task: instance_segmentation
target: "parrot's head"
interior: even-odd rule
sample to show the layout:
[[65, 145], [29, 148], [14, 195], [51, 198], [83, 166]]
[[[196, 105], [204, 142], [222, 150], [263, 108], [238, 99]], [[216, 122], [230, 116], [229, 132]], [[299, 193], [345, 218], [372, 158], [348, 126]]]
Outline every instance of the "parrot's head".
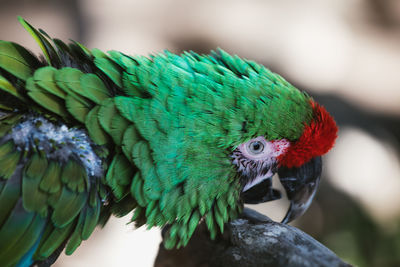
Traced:
[[272, 176], [276, 173], [278, 173], [280, 181], [283, 186], [290, 201], [290, 206], [288, 211], [282, 222], [287, 223], [302, 215], [310, 205], [316, 192], [320, 179], [322, 168], [321, 155], [325, 154], [333, 145], [337, 135], [337, 127], [333, 119], [325, 109], [310, 99], [310, 107], [312, 111], [312, 116], [310, 121], [304, 124], [304, 127], [299, 138], [292, 140], [285, 138], [269, 140], [264, 136], [258, 136], [248, 141], [237, 146], [232, 155], [233, 163], [237, 168], [239, 174], [242, 187], [241, 197], [244, 203], [251, 204], [255, 204], [270, 201], [281, 198], [281, 193], [277, 190], [272, 188]]

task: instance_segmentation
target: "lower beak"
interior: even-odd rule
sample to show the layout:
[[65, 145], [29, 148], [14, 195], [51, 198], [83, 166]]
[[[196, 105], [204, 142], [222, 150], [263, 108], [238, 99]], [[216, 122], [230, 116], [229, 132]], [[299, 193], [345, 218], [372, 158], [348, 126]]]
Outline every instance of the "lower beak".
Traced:
[[281, 167], [278, 171], [281, 183], [285, 189], [285, 190], [290, 201], [290, 206], [288, 211], [281, 223], [288, 223], [301, 216], [307, 209], [310, 205], [318, 188], [322, 167], [322, 162], [321, 157], [316, 157], [298, 168], [291, 168]]
[[245, 204], [257, 204], [275, 200], [281, 198], [281, 193], [277, 190], [272, 188], [272, 177], [269, 177], [260, 183], [243, 192], [242, 192], [241, 196]]

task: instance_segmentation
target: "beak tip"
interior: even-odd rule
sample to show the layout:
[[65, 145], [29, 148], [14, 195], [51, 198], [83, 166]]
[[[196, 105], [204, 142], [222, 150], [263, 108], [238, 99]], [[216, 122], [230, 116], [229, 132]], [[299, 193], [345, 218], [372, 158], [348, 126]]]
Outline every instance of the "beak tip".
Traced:
[[287, 224], [291, 222], [300, 216], [303, 212], [303, 211], [298, 212], [300, 211], [292, 206], [294, 205], [291, 203], [289, 208], [285, 216], [280, 223]]
[[304, 214], [310, 205], [314, 197], [317, 190], [319, 184], [322, 167], [322, 162], [320, 157], [316, 157], [307, 163], [302, 166], [298, 168], [287, 169], [283, 169], [279, 172], [281, 182], [285, 190], [290, 201], [290, 205], [288, 210], [282, 222], [282, 223], [286, 224], [294, 220]]
[[290, 222], [287, 217], [286, 215], [285, 218], [280, 222], [283, 224], [288, 224]]

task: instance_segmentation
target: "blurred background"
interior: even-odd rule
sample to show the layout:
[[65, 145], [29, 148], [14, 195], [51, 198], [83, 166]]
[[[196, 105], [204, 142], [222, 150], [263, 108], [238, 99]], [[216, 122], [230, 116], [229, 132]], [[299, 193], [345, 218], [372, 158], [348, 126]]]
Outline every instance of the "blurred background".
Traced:
[[[205, 0], [201, 1], [183, 0], [35, 0], [2, 0], [0, 14], [0, 39], [18, 42], [39, 54], [39, 49], [30, 36], [17, 22], [16, 16], [21, 15], [33, 25], [43, 29], [50, 35], [64, 40], [73, 39], [81, 42], [90, 48], [112, 49], [135, 55], [154, 53], [167, 49], [176, 52], [190, 49], [204, 54], [219, 46], [229, 52], [258, 62], [279, 73], [297, 87], [308, 92], [331, 112], [339, 124], [340, 132], [335, 148], [326, 156], [323, 180], [315, 200], [307, 213], [294, 224], [318, 240], [348, 262], [360, 266], [400, 266], [400, 35], [400, 0]], [[55, 266], [152, 266], [161, 238], [158, 230], [133, 229], [132, 225], [127, 224], [130, 218], [112, 219], [104, 229], [98, 230], [71, 256], [62, 256]], [[254, 207], [276, 220], [281, 220], [288, 205], [286, 200]]]

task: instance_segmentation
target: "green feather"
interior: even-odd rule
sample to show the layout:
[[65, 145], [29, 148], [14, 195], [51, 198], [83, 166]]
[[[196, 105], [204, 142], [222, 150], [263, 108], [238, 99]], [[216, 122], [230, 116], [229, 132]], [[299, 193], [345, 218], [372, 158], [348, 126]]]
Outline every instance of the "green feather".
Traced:
[[66, 256], [67, 255], [71, 255], [81, 243], [82, 242], [82, 238], [81, 235], [85, 217], [86, 212], [85, 208], [84, 210], [82, 210], [79, 216], [77, 223], [71, 236], [65, 249]]
[[2, 224], [7, 220], [7, 216], [9, 215], [16, 204], [19, 198], [21, 191], [21, 187], [19, 183], [15, 183], [14, 179], [10, 179], [8, 180], [0, 180], [0, 183], [2, 183], [2, 189], [0, 192], [0, 225], [4, 225]]
[[[99, 199], [99, 195], [98, 188], [97, 188], [96, 187], [96, 186], [91, 186], [91, 188], [89, 194], [89, 204], [91, 207], [95, 207], [100, 200]], [[97, 186], [97, 187], [99, 187], [99, 185]]]
[[118, 184], [123, 185], [130, 185], [132, 178], [134, 174], [133, 171], [134, 171], [130, 163], [123, 154], [120, 154], [115, 157], [119, 158], [114, 166], [114, 178]]
[[[138, 64], [138, 62], [132, 57], [117, 51], [112, 50], [112, 51], [107, 52], [114, 61], [117, 64], [123, 69], [125, 70], [129, 68], [133, 68], [134, 69]], [[130, 72], [131, 74], [134, 72]]]
[[190, 220], [188, 224], [188, 236], [191, 236], [194, 232], [198, 225], [201, 218], [201, 216], [199, 212], [195, 210], [191, 216]]
[[106, 180], [111, 187], [112, 190], [117, 199], [121, 199], [127, 192], [128, 188], [127, 185], [129, 185], [132, 179], [133, 175], [133, 170], [129, 162], [123, 154], [117, 154], [113, 159], [107, 172], [106, 176]]
[[179, 188], [174, 188], [169, 191], [165, 192], [164, 192], [160, 199], [160, 209], [164, 216], [169, 218], [174, 219], [177, 217], [177, 208], [176, 208], [180, 200], [181, 196], [181, 189]]
[[72, 231], [75, 224], [74, 222], [71, 223], [62, 228], [55, 227], [51, 225], [48, 224], [48, 228], [44, 235], [38, 248], [35, 256], [39, 258], [40, 259], [45, 259], [49, 257], [70, 235], [71, 231]]
[[101, 206], [100, 205], [100, 201], [97, 201], [97, 205], [94, 207], [86, 207], [86, 215], [85, 220], [84, 222], [81, 236], [83, 240], [84, 240], [88, 239], [91, 234], [94, 230], [97, 224], [99, 219]]
[[48, 213], [47, 201], [48, 195], [44, 191], [40, 190], [39, 186], [40, 182], [40, 177], [36, 178], [25, 178], [23, 181], [22, 193], [24, 208], [28, 211], [34, 211], [38, 213], [43, 217], [46, 217]]
[[228, 214], [228, 209], [227, 211], [228, 205], [226, 199], [225, 199], [222, 197], [221, 197], [217, 199], [215, 203], [216, 205], [216, 209], [217, 209], [219, 214], [221, 215], [222, 219], [223, 222], [227, 222], [229, 217]]
[[84, 191], [89, 185], [89, 180], [87, 176], [85, 168], [79, 163], [75, 161], [70, 159], [63, 168], [61, 176], [61, 180], [65, 185], [66, 183], [67, 187], [73, 191], [76, 191], [80, 193], [84, 192]]
[[176, 245], [178, 237], [178, 232], [181, 227], [182, 226], [178, 223], [174, 223], [176, 224], [172, 224], [168, 232], [166, 233], [168, 234], [164, 236], [163, 243], [165, 248], [170, 249], [174, 248]]
[[18, 78], [25, 81], [33, 74], [33, 69], [40, 65], [39, 61], [29, 52], [21, 46], [17, 44], [0, 40], [0, 67]]
[[[41, 231], [46, 221], [45, 219], [36, 214], [32, 219], [26, 219], [29, 223], [28, 227], [24, 229], [24, 231], [18, 231], [16, 234], [12, 229], [12, 227], [3, 227], [3, 229], [7, 229], [15, 234], [11, 238], [16, 241], [13, 246], [11, 242], [3, 242], [8, 244], [7, 249], [1, 250], [0, 255], [0, 262], [5, 262], [5, 261], [17, 263], [22, 256], [33, 246], [40, 236]], [[25, 218], [18, 218], [14, 223], [13, 227], [17, 227], [21, 220], [25, 220]], [[6, 241], [0, 233], [0, 237], [2, 241]], [[20, 227], [18, 230], [22, 230]], [[22, 236], [19, 235], [22, 232]]]
[[24, 101], [25, 99], [18, 91], [7, 79], [0, 75], [0, 90], [1, 90], [18, 98], [19, 99]]
[[143, 192], [143, 181], [139, 172], [136, 172], [134, 176], [133, 181], [132, 181], [130, 190], [131, 194], [136, 200], [138, 204], [142, 207], [144, 207], [147, 205], [148, 201]]
[[76, 41], [74, 41], [72, 40], [73, 43], [81, 49], [81, 51], [82, 51], [87, 55], [85, 56], [91, 57], [92, 55], [92, 54], [88, 48], [82, 44]]
[[147, 219], [146, 223], [147, 225], [147, 229], [149, 229], [154, 226], [161, 225], [166, 221], [159, 209], [158, 205], [158, 201], [153, 200], [148, 206], [147, 205], [145, 216], [146, 214]]
[[198, 195], [196, 191], [195, 191], [189, 195], [189, 201], [190, 205], [193, 209], [197, 208], [198, 202]]
[[94, 61], [95, 65], [109, 77], [118, 87], [122, 87], [122, 75], [121, 68], [112, 61], [108, 59], [104, 58], [96, 58]]
[[15, 170], [20, 159], [20, 152], [16, 151], [15, 151], [1, 157], [0, 158], [0, 177], [2, 177], [5, 179], [9, 179], [13, 174]]
[[61, 168], [60, 163], [54, 161], [50, 161], [47, 168], [45, 173], [41, 181], [39, 186], [41, 190], [42, 190], [49, 193], [55, 193], [61, 190]]
[[66, 67], [56, 71], [54, 75], [54, 78], [58, 87], [59, 87], [64, 91], [69, 93], [74, 92], [75, 94], [82, 95], [82, 90], [80, 82], [80, 79], [83, 74], [80, 70], [68, 67]]
[[95, 48], [90, 51], [90, 52], [92, 56], [96, 59], [107, 59], [109, 58], [107, 54], [100, 50], [100, 49]]
[[2, 158], [6, 156], [7, 154], [11, 153], [14, 149], [14, 143], [11, 141], [9, 141], [5, 143], [0, 145], [0, 158]]
[[37, 70], [34, 74], [33, 78], [38, 86], [43, 89], [52, 94], [63, 99], [65, 99], [66, 96], [66, 92], [59, 88], [56, 84], [55, 79], [54, 81], [55, 73], [58, 71], [54, 68], [49, 66], [50, 67], [44, 67]]
[[132, 157], [135, 164], [142, 171], [144, 180], [144, 184], [143, 186], [144, 190], [144, 194], [150, 199], [159, 199], [161, 195], [162, 190], [160, 181], [158, 175], [155, 170], [154, 163], [152, 160], [151, 153], [150, 149], [147, 143], [143, 141], [140, 141], [134, 145], [132, 153]]
[[117, 145], [121, 145], [123, 135], [125, 131], [130, 124], [128, 121], [121, 116], [116, 108], [114, 103], [114, 99], [110, 98], [102, 102], [100, 109], [98, 113], [98, 119], [102, 127], [113, 139], [113, 140]]
[[2, 191], [6, 184], [7, 180], [2, 180], [4, 179], [0, 180], [0, 195]]
[[[186, 210], [183, 215], [181, 221], [186, 225], [188, 224], [190, 217], [191, 219], [191, 214], [193, 210], [191, 207], [191, 206], [188, 199], [189, 197], [189, 195], [183, 195], [182, 198], [182, 203], [185, 203], [184, 208], [185, 206]], [[180, 218], [179, 214], [178, 216], [178, 220]]]
[[82, 75], [80, 80], [82, 89], [81, 94], [98, 104], [99, 104], [104, 100], [110, 97], [110, 94], [108, 90], [105, 86], [104, 84], [99, 77], [93, 74], [84, 74], [86, 75]]
[[54, 211], [51, 218], [53, 223], [60, 228], [64, 227], [72, 221], [78, 214], [82, 209], [87, 199], [87, 193], [80, 193], [74, 192], [67, 188], [63, 188], [61, 195], [57, 202], [54, 205]]
[[47, 168], [48, 164], [47, 158], [36, 153], [31, 156], [29, 161], [26, 166], [25, 172], [25, 176], [29, 179], [41, 179], [45, 173]]
[[132, 153], [134, 145], [140, 140], [139, 138], [139, 134], [136, 129], [134, 125], [130, 124], [126, 129], [123, 136], [122, 143], [122, 149], [126, 157], [130, 160], [132, 160]]
[[101, 127], [98, 118], [98, 114], [100, 106], [97, 106], [91, 110], [88, 114], [85, 121], [85, 124], [88, 131], [89, 135], [94, 142], [99, 145], [103, 145], [107, 143], [108, 141], [108, 137], [107, 135]]
[[190, 215], [191, 211], [190, 203], [187, 201], [185, 196], [183, 196], [179, 198], [179, 199], [176, 206], [176, 216], [178, 220], [180, 220], [187, 221]]
[[154, 209], [147, 215], [146, 216], [146, 223], [147, 227], [145, 228], [150, 229], [153, 227], [157, 225], [157, 216], [159, 213], [160, 212], [156, 209]]
[[[4, 114], [2, 118], [0, 118], [0, 136], [4, 136], [9, 133], [12, 129], [15, 123], [20, 119], [21, 115], [22, 114], [17, 114], [13, 113], [15, 114]], [[11, 144], [11, 147], [13, 147], [13, 144]], [[0, 146], [0, 151], [1, 149], [1, 144]], [[6, 145], [8, 143], [7, 141]], [[0, 152], [1, 154], [1, 150]]]
[[224, 228], [224, 224], [225, 222], [223, 217], [222, 214], [220, 214], [218, 209], [214, 208], [213, 211], [215, 221], [219, 227], [220, 231], [223, 232]]
[[206, 224], [208, 231], [209, 229], [211, 239], [214, 240], [217, 234], [217, 229], [214, 218], [212, 214], [212, 212], [210, 212], [206, 214], [205, 219]]
[[54, 113], [61, 116], [61, 117], [65, 117], [67, 113], [67, 112], [63, 103], [63, 100], [56, 96], [52, 94], [46, 92], [38, 87], [32, 77], [27, 80], [26, 87], [27, 91], [28, 89], [28, 95], [36, 102], [41, 106]]
[[112, 98], [108, 98], [101, 103], [100, 108], [98, 114], [98, 119], [100, 124], [107, 133], [110, 134], [111, 128], [111, 123], [114, 117], [117, 116], [118, 111], [117, 110], [114, 103], [114, 99]]
[[79, 97], [78, 97], [74, 94], [71, 93], [66, 96], [65, 103], [67, 109], [70, 114], [81, 123], [84, 123], [88, 114], [92, 108], [92, 104], [87, 100], [85, 98]]
[[144, 209], [140, 206], [138, 206], [134, 209], [133, 214], [131, 218], [131, 221], [138, 221], [142, 214], [143, 210]]
[[136, 114], [135, 110], [137, 109], [136, 105], [137, 103], [134, 99], [127, 97], [119, 96], [114, 98], [115, 104], [118, 110], [121, 114], [123, 117], [132, 122], [134, 122], [134, 119]]
[[121, 146], [123, 140], [123, 136], [125, 132], [125, 131], [132, 123], [127, 120], [120, 115], [118, 114], [116, 114], [111, 121], [110, 129], [110, 133], [109, 133], [113, 139], [113, 140], [117, 146], [118, 145]]
[[38, 31], [22, 18], [22, 17], [18, 16], [18, 19], [22, 26], [28, 31], [38, 44], [42, 51], [48, 63], [54, 66], [55, 65], [57, 66], [60, 62], [60, 57], [59, 59], [58, 55], [52, 46], [48, 41], [45, 36]]
[[28, 211], [33, 211], [37, 212], [43, 216], [43, 217], [47, 216], [47, 199], [48, 195], [40, 189], [40, 184], [41, 180], [45, 173], [48, 163], [46, 158], [42, 157], [35, 153], [31, 157], [25, 168], [23, 175], [22, 186], [22, 190], [23, 204], [24, 208]]
[[140, 88], [137, 80], [135, 76], [136, 75], [131, 74], [128, 72], [123, 72], [122, 75], [122, 80], [123, 86], [122, 88], [125, 94], [132, 97], [142, 97], [145, 93], [145, 91]]
[[6, 256], [3, 254], [7, 254], [7, 250], [11, 248], [18, 240], [24, 233], [28, 228], [35, 216], [35, 213], [31, 212], [27, 212], [21, 208], [17, 208], [21, 205], [21, 200], [18, 200], [14, 209], [8, 214], [8, 218], [5, 221], [0, 230], [0, 240], [3, 240], [0, 243], [0, 258]]
[[[0, 110], [7, 111], [13, 111], [13, 108], [10, 107], [0, 103]], [[0, 129], [0, 134], [1, 136], [4, 135], [2, 131]], [[3, 114], [1, 115], [0, 116], [0, 117], [5, 115]]]
[[147, 218], [151, 212], [158, 207], [156, 206], [158, 201], [152, 200], [147, 204], [145, 214]]
[[95, 57], [94, 62], [97, 68], [98, 68], [106, 74], [117, 86], [122, 87], [122, 68], [119, 66], [113, 61], [104, 53], [98, 49], [93, 49], [92, 52], [93, 56]]

